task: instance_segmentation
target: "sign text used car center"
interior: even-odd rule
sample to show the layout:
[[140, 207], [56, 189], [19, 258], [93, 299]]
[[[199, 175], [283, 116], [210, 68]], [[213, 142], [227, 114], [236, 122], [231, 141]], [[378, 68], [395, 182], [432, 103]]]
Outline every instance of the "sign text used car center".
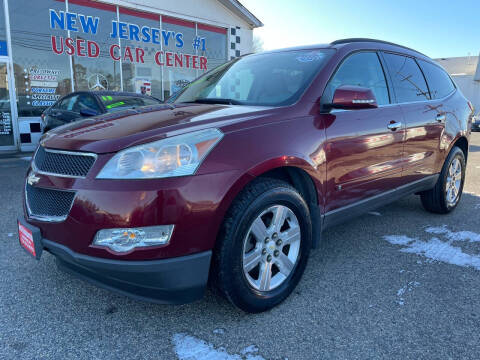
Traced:
[[[183, 48], [185, 45], [182, 33], [144, 26], [112, 20], [110, 38], [115, 39], [126, 39], [139, 42], [161, 45], [168, 47], [170, 42], [174, 42], [176, 48]], [[50, 10], [50, 29], [58, 29], [97, 35], [100, 19], [96, 17], [69, 12]], [[75, 55], [81, 57], [97, 58], [102, 50], [97, 42], [90, 40], [52, 35], [51, 39], [52, 51], [57, 54]], [[154, 55], [155, 63], [160, 66], [188, 68], [207, 70], [207, 57], [193, 54], [180, 54], [159, 50]], [[122, 51], [119, 45], [114, 43], [109, 47], [108, 52], [113, 61], [126, 61], [144, 63], [145, 52], [143, 48], [126, 46]], [[193, 51], [206, 49], [206, 38], [195, 37], [192, 45]]]

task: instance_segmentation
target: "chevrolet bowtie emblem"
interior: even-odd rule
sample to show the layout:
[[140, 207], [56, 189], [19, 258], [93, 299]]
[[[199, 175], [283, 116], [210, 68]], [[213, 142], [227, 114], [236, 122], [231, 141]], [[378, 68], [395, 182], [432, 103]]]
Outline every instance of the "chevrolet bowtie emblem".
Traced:
[[37, 183], [39, 182], [40, 178], [35, 175], [35, 173], [31, 172], [33, 173], [30, 173], [27, 179], [27, 183], [32, 186]]

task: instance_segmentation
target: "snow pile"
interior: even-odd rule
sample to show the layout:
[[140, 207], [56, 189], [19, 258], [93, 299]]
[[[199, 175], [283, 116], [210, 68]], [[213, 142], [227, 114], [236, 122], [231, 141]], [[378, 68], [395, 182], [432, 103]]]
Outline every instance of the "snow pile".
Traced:
[[254, 345], [249, 346], [242, 350], [241, 354], [230, 354], [223, 348], [215, 349], [215, 347], [205, 341], [189, 335], [181, 333], [173, 335], [173, 342], [177, 356], [181, 360], [266, 360], [259, 355], [254, 355], [260, 350]]
[[[474, 254], [474, 255], [463, 252], [462, 248], [452, 245], [456, 242], [464, 242], [475, 243], [480, 242], [480, 234], [469, 231], [460, 231], [456, 232], [449, 230], [445, 225], [441, 227], [429, 227], [424, 230], [429, 234], [437, 235], [426, 241], [417, 238], [413, 238], [403, 235], [388, 235], [383, 237], [385, 240], [394, 245], [402, 245], [401, 251], [407, 253], [411, 253], [419, 255], [431, 260], [444, 262], [450, 264], [466, 267], [472, 267], [480, 271], [480, 255]], [[440, 236], [446, 239], [446, 241], [442, 241], [436, 236]]]

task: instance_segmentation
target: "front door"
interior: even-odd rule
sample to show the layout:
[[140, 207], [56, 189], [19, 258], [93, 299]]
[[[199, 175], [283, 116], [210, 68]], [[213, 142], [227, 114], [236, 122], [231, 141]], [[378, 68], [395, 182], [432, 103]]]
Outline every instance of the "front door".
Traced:
[[[352, 54], [343, 62], [328, 84], [324, 93], [322, 101], [330, 102], [336, 87], [343, 85], [352, 85], [370, 88], [375, 95], [379, 107], [375, 109], [351, 110], [334, 110], [329, 114], [323, 115], [325, 124], [327, 141], [325, 149], [327, 165], [327, 203], [325, 209], [326, 213], [357, 203], [361, 200], [373, 197], [396, 187], [401, 183], [402, 163], [405, 130], [403, 116], [399, 106], [392, 103], [382, 65], [376, 52], [360, 52]], [[394, 129], [388, 129], [391, 123], [398, 123], [399, 127]]]
[[7, 63], [4, 62], [0, 62], [0, 151], [5, 150], [12, 150], [16, 149], [15, 144], [14, 130], [12, 114], [12, 103], [10, 97], [9, 75]]

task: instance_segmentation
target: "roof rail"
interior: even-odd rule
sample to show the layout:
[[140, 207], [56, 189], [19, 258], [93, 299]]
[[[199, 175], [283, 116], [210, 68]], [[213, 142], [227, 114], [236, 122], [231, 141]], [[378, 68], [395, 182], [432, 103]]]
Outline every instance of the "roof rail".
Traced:
[[331, 42], [330, 45], [336, 45], [352, 43], [359, 42], [370, 42], [379, 43], [383, 44], [396, 46], [415, 52], [424, 56], [426, 56], [426, 55], [418, 51], [405, 46], [390, 42], [382, 40], [366, 38], [349, 38], [345, 39], [342, 39]]

